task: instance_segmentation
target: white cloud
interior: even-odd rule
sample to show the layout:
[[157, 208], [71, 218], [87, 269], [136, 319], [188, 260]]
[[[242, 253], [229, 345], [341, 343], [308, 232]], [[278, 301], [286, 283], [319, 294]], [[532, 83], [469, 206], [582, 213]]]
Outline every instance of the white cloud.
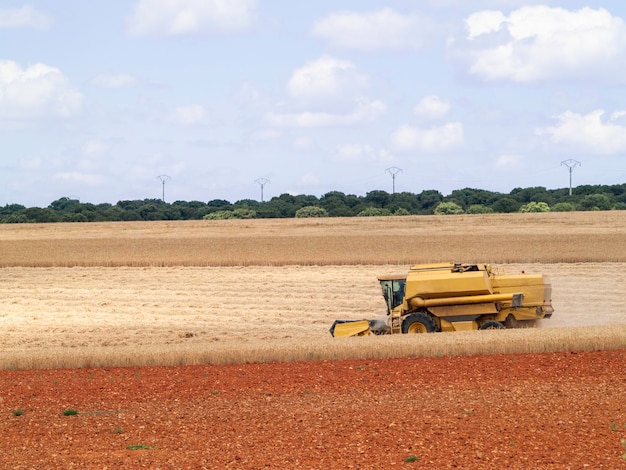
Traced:
[[469, 16], [465, 21], [467, 32], [467, 39], [472, 40], [482, 35], [497, 32], [506, 21], [506, 16], [500, 11], [480, 11]]
[[343, 144], [337, 146], [334, 150], [332, 156], [334, 161], [349, 163], [370, 162], [381, 162], [388, 163], [394, 161], [395, 159], [388, 150], [385, 149], [377, 150], [373, 147], [367, 144]]
[[33, 157], [29, 158], [25, 158], [18, 161], [18, 168], [27, 170], [32, 171], [38, 171], [44, 168], [44, 160], [40, 157]]
[[370, 122], [376, 119], [386, 112], [386, 106], [381, 101], [369, 101], [361, 100], [357, 105], [352, 112], [345, 114], [335, 114], [323, 112], [281, 113], [268, 113], [265, 118], [269, 125], [276, 127], [291, 127], [312, 128], [332, 126], [347, 126], [360, 124], [366, 122]]
[[178, 107], [167, 117], [166, 122], [167, 122], [183, 126], [192, 126], [206, 124], [208, 120], [207, 112], [203, 106], [196, 104]]
[[47, 29], [52, 23], [52, 18], [49, 14], [39, 10], [29, 5], [18, 8], [4, 8], [0, 9], [0, 28], [22, 28]]
[[347, 162], [356, 162], [366, 160], [376, 160], [376, 153], [372, 146], [360, 144], [344, 144], [336, 147], [333, 157], [336, 161]]
[[605, 110], [597, 110], [585, 115], [567, 111], [556, 117], [559, 121], [556, 126], [536, 129], [536, 134], [541, 136], [548, 135], [553, 143], [564, 145], [593, 154], [611, 155], [626, 152], [626, 126], [621, 125], [617, 122], [623, 115], [624, 111], [615, 112], [608, 120], [602, 120]]
[[281, 136], [280, 132], [274, 129], [262, 129], [252, 133], [251, 137], [255, 140], [260, 141], [271, 141], [277, 139]]
[[354, 64], [348, 61], [339, 60], [329, 56], [323, 56], [294, 71], [287, 85], [288, 93], [295, 98], [312, 100], [342, 97], [346, 95], [353, 96], [365, 88], [368, 83], [368, 78], [359, 72]]
[[315, 148], [315, 144], [313, 140], [311, 138], [307, 137], [299, 137], [294, 140], [292, 144], [293, 148], [299, 151], [310, 151]]
[[225, 34], [238, 32], [249, 28], [253, 22], [256, 5], [256, 0], [140, 0], [135, 6], [132, 14], [127, 20], [127, 30], [131, 35], [140, 36], [174, 36], [208, 34]]
[[107, 88], [111, 89], [122, 88], [130, 87], [136, 85], [138, 81], [135, 77], [127, 74], [102, 74], [93, 78], [90, 83], [94, 86], [102, 88]]
[[439, 127], [435, 127], [428, 129], [424, 129], [408, 126], [403, 126], [393, 133], [391, 137], [392, 146], [397, 150], [402, 151], [437, 152], [445, 152], [459, 147], [464, 142], [464, 133], [463, 124], [456, 122], [452, 122]]
[[255, 87], [255, 85], [249, 81], [243, 81], [234, 91], [232, 95], [234, 101], [243, 108], [250, 110], [261, 109], [266, 108], [269, 104], [269, 99]]
[[334, 45], [341, 47], [369, 51], [412, 48], [419, 48], [438, 30], [433, 20], [413, 13], [405, 15], [400, 14], [389, 8], [385, 8], [379, 11], [363, 13], [351, 12], [340, 12], [334, 13], [316, 22], [313, 27], [313, 35], [325, 39]]
[[102, 157], [106, 155], [108, 151], [108, 146], [101, 141], [95, 140], [89, 140], [91, 141], [84, 142], [80, 148], [80, 154], [88, 158], [97, 158]]
[[90, 186], [94, 186], [99, 184], [103, 181], [103, 177], [99, 175], [95, 174], [83, 173], [75, 171], [70, 172], [59, 172], [54, 174], [53, 177], [55, 179], [67, 182], [76, 182], [85, 184]]
[[[299, 181], [300, 185], [310, 186], [311, 185], [316, 185], [320, 184], [320, 180], [315, 174], [311, 173], [307, 173], [302, 176]], [[298, 195], [298, 192], [293, 193]]]
[[466, 18], [466, 46], [469, 50], [462, 51], [464, 60], [468, 61], [469, 73], [483, 80], [510, 80], [516, 82], [527, 82], [549, 79], [580, 77], [597, 77], [606, 74], [606, 79], [611, 79], [610, 74], [620, 75], [626, 60], [626, 27], [623, 20], [603, 8], [593, 9], [588, 7], [575, 11], [545, 6], [527, 6], [514, 11], [507, 16], [499, 11], [479, 11]]
[[517, 155], [505, 154], [498, 157], [495, 163], [496, 168], [502, 169], [511, 168], [519, 168], [522, 162], [522, 158]]
[[0, 119], [34, 119], [48, 117], [69, 117], [77, 113], [81, 108], [83, 96], [71, 87], [68, 80], [59, 69], [40, 63], [35, 64], [25, 69], [14, 61], [0, 61]]
[[439, 119], [445, 116], [449, 112], [451, 105], [447, 102], [442, 101], [440, 97], [436, 95], [428, 95], [423, 98], [413, 110], [413, 113], [417, 116], [423, 119]]

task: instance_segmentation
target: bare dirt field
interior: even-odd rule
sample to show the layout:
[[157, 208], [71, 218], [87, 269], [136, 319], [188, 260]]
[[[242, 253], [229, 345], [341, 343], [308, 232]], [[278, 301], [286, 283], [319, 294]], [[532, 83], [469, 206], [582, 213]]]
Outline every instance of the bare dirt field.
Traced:
[[[4, 371], [0, 376], [2, 382], [0, 467], [16, 469], [115, 469], [119, 468], [206, 469], [232, 468], [321, 469], [452, 468], [475, 469], [626, 469], [625, 449], [620, 440], [626, 438], [626, 351], [594, 352], [345, 361], [321, 361], [263, 364], [24, 371]], [[24, 410], [22, 416], [14, 416], [10, 410]], [[79, 412], [65, 417], [67, 410]]]
[[[113, 224], [63, 224], [0, 226], [0, 440], [0, 468], [250, 468], [619, 468], [626, 465], [621, 439], [626, 439], [626, 303], [626, 215], [618, 211], [599, 213], [267, 221], [211, 221]], [[555, 315], [534, 329], [332, 340], [327, 329], [335, 318], [371, 318], [384, 310], [376, 275], [406, 270], [412, 262], [442, 261], [486, 261], [509, 272], [541, 272], [551, 276]], [[67, 409], [76, 409], [78, 416], [63, 416]], [[537, 354], [500, 354], [520, 350]]]

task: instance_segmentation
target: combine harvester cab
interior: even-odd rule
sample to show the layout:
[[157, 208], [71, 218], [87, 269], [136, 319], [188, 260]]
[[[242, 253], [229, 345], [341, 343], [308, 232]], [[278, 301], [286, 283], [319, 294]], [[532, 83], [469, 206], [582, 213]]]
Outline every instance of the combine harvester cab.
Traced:
[[357, 321], [337, 320], [331, 329], [332, 336], [350, 336], [372, 334], [425, 333], [431, 332], [529, 327], [534, 325], [536, 320], [550, 317], [553, 311], [551, 303], [551, 285], [547, 276], [536, 274], [509, 275], [493, 271], [489, 264], [438, 263], [413, 265], [407, 274], [383, 276], [378, 277], [387, 308], [387, 322], [361, 320]]

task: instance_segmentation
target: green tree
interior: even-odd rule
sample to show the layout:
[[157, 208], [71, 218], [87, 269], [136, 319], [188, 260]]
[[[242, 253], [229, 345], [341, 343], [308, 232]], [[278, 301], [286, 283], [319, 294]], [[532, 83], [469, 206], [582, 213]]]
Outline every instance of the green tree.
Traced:
[[22, 205], [18, 204], [8, 204], [1, 208], [0, 209], [0, 216], [5, 216], [18, 213], [26, 209], [26, 207]]
[[488, 206], [498, 199], [499, 194], [484, 190], [471, 188], [465, 188], [460, 190], [454, 190], [447, 199], [454, 201], [461, 205], [462, 207], [467, 208], [472, 205], [476, 205], [478, 204]]
[[194, 220], [201, 219], [208, 211], [207, 206], [208, 205], [200, 201], [175, 201], [171, 206], [177, 210], [179, 219], [184, 220]]
[[63, 197], [56, 200], [51, 203], [48, 207], [58, 212], [68, 212], [72, 211], [75, 207], [80, 206], [80, 201], [76, 199], [72, 199], [67, 197]]
[[443, 195], [439, 191], [435, 190], [423, 190], [417, 197], [417, 213], [424, 214], [433, 214], [435, 208], [439, 203], [443, 201]]
[[25, 209], [22, 213], [28, 222], [35, 223], [40, 223], [59, 222], [60, 218], [57, 212], [49, 208], [44, 208], [33, 207]]
[[410, 215], [410, 212], [404, 208], [402, 207], [401, 207], [397, 209], [393, 212], [394, 217], [395, 216], [406, 216]]
[[370, 208], [366, 208], [358, 213], [357, 216], [361, 217], [380, 216], [390, 216], [391, 212], [387, 209], [375, 207], [368, 207]]
[[391, 194], [388, 201], [386, 208], [390, 210], [392, 213], [396, 214], [399, 209], [403, 209], [409, 214], [417, 212], [419, 204], [418, 203], [418, 199], [416, 195], [408, 192], [401, 192], [399, 193]]
[[250, 209], [244, 208], [239, 208], [232, 210], [222, 210], [211, 212], [207, 214], [202, 218], [205, 220], [216, 220], [239, 219], [252, 219], [257, 217], [256, 211]]
[[568, 202], [558, 202], [552, 206], [551, 211], [556, 212], [565, 212], [574, 211], [576, 210], [576, 206], [572, 203]]
[[544, 202], [538, 202], [532, 201], [526, 204], [525, 204], [520, 207], [519, 212], [525, 213], [536, 212], [549, 212], [550, 208], [548, 204]]
[[208, 206], [212, 208], [218, 208], [222, 209], [225, 208], [229, 208], [231, 207], [231, 203], [229, 201], [221, 199], [215, 199], [208, 202], [207, 205]]
[[515, 188], [510, 192], [510, 196], [522, 204], [530, 202], [545, 202], [549, 204], [554, 203], [554, 197], [547, 191], [545, 187], [531, 187], [527, 188]]
[[297, 218], [307, 218], [324, 217], [328, 217], [328, 212], [324, 208], [317, 206], [306, 206], [297, 210], [295, 216]]
[[521, 204], [517, 201], [510, 197], [506, 196], [501, 198], [494, 202], [492, 206], [493, 211], [499, 213], [508, 213], [517, 212]]
[[345, 217], [354, 215], [349, 203], [348, 197], [342, 192], [337, 191], [333, 191], [325, 194], [321, 197], [319, 203], [320, 207], [324, 208], [331, 217]]
[[435, 216], [436, 215], [464, 214], [463, 208], [455, 202], [449, 201], [445, 201], [440, 203], [435, 207], [434, 212]]
[[590, 194], [583, 197], [578, 205], [578, 209], [583, 211], [604, 210], [609, 210], [613, 207], [610, 198], [605, 194]]
[[375, 190], [367, 193], [365, 197], [365, 202], [375, 207], [380, 208], [384, 208], [388, 204], [390, 196], [386, 191], [380, 190]]
[[493, 213], [493, 209], [490, 207], [485, 206], [481, 204], [472, 204], [467, 208], [466, 213], [469, 214], [478, 214]]

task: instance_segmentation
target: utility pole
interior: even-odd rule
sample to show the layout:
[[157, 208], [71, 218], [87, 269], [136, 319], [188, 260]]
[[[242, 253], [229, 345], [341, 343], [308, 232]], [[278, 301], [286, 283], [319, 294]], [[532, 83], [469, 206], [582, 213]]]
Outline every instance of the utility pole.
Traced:
[[161, 180], [162, 184], [162, 201], [165, 202], [165, 183], [171, 178], [167, 175], [159, 175], [157, 178]]
[[270, 180], [269, 180], [265, 178], [259, 178], [255, 180], [255, 183], [259, 184], [261, 188], [261, 202], [264, 202], [264, 188], [266, 184], [270, 183]]
[[392, 194], [395, 194], [395, 179], [397, 174], [403, 171], [403, 170], [394, 166], [394, 167], [387, 168], [386, 171], [388, 173], [392, 176]]
[[569, 171], [569, 194], [571, 197], [572, 193], [572, 175], [573, 169], [577, 166], [581, 166], [581, 162], [571, 159], [567, 159], [569, 160], [562, 161], [561, 164], [562, 165], [567, 167]]

